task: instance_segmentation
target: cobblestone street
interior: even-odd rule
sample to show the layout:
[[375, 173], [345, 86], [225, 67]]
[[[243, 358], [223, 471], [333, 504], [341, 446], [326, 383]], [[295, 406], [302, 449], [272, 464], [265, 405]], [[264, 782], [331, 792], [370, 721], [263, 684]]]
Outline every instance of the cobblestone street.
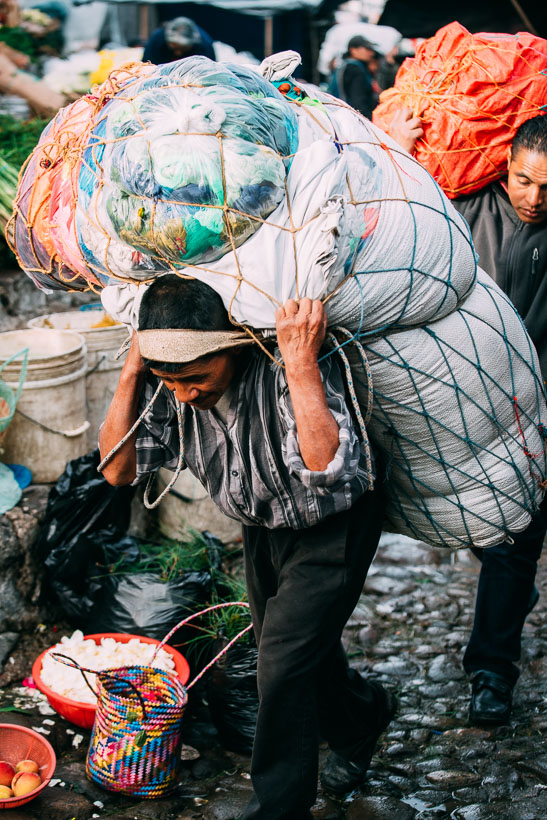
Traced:
[[[399, 692], [399, 712], [381, 739], [365, 786], [340, 803], [320, 794], [312, 813], [317, 820], [439, 820], [447, 817], [456, 820], [537, 820], [547, 817], [547, 753], [543, 745], [547, 726], [547, 680], [544, 650], [547, 628], [544, 617], [547, 594], [547, 559], [540, 563], [538, 585], [543, 597], [526, 622], [523, 638], [522, 673], [515, 689], [511, 724], [490, 730], [468, 725], [469, 688], [460, 665], [470, 627], [479, 564], [466, 551], [451, 555], [399, 537], [385, 535], [361, 600], [347, 628], [345, 638], [352, 665]], [[54, 715], [37, 691], [19, 687], [24, 669], [20, 666], [26, 641], [19, 642], [0, 677], [2, 710], [15, 706], [27, 713], [3, 711], [1, 721], [22, 723], [45, 732], [58, 753], [58, 768], [48, 790], [28, 805], [8, 812], [9, 820], [79, 820], [106, 817], [122, 820], [228, 820], [238, 817], [250, 794], [249, 759], [221, 749], [200, 692], [192, 689], [191, 705], [185, 717], [186, 759], [182, 765], [180, 786], [175, 796], [153, 801], [135, 801], [105, 792], [85, 778], [85, 757], [89, 735]], [[43, 635], [44, 648], [51, 644], [51, 635]]]

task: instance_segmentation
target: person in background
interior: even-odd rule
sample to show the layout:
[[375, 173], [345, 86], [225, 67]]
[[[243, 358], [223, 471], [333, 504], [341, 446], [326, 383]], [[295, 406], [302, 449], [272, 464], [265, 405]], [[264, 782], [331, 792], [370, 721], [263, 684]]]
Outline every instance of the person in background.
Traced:
[[381, 57], [376, 75], [376, 79], [380, 92], [393, 86], [397, 72], [401, 64], [399, 57], [398, 47], [396, 44], [392, 49]]
[[158, 65], [175, 61], [184, 57], [195, 56], [205, 56], [213, 60], [216, 58], [211, 37], [191, 20], [185, 17], [179, 17], [166, 22], [152, 34], [145, 46], [143, 56], [143, 61]]
[[379, 66], [381, 55], [370, 42], [360, 35], [356, 35], [349, 40], [346, 53], [345, 53], [339, 66], [334, 69], [329, 87], [329, 92], [346, 102], [370, 120], [373, 110], [377, 106], [379, 90], [374, 78]]
[[[472, 194], [451, 201], [468, 222], [481, 265], [509, 297], [521, 316], [537, 351], [543, 382], [547, 374], [547, 116], [539, 115], [524, 122], [517, 130], [509, 150], [507, 177], [491, 184]], [[463, 665], [470, 678], [472, 690], [470, 717], [472, 722], [487, 725], [503, 724], [509, 720], [512, 707], [512, 692], [519, 675], [515, 662], [520, 658], [522, 631], [525, 619], [537, 602], [539, 594], [534, 584], [537, 567], [547, 529], [547, 497], [525, 531], [516, 533], [499, 545], [483, 550], [472, 550], [481, 563], [472, 633], [464, 655]], [[400, 110], [392, 122], [388, 133], [406, 150], [412, 153], [417, 139], [423, 136], [420, 120], [407, 108]]]
[[406, 38], [402, 38], [388, 51], [381, 57], [375, 78], [379, 88], [380, 92], [393, 87], [397, 73], [403, 62], [406, 58], [412, 56], [415, 52], [412, 42]]

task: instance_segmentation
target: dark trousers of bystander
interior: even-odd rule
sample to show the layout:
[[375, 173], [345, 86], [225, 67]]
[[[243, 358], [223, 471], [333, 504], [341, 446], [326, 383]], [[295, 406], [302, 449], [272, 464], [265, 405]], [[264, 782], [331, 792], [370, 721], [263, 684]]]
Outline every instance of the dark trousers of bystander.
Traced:
[[358, 759], [360, 749], [372, 734], [377, 734], [385, 703], [381, 687], [364, 679], [349, 667], [340, 642], [343, 629], [358, 601], [380, 537], [383, 509], [377, 490], [363, 495], [349, 511], [332, 516], [312, 528], [302, 530], [244, 527], [244, 547], [247, 588], [259, 651], [258, 668], [259, 709], [252, 757], [251, 772], [254, 794], [243, 815], [244, 820], [301, 820], [312, 817], [309, 810], [317, 798], [318, 746], [320, 738], [327, 740], [331, 748], [349, 759]]
[[534, 596], [534, 584], [537, 567], [547, 529], [547, 497], [525, 531], [512, 534], [513, 543], [505, 542], [494, 547], [473, 551], [482, 563], [478, 584], [473, 628], [463, 661], [464, 669], [469, 675], [479, 670], [486, 670], [501, 675], [512, 687], [518, 678], [519, 670], [515, 663], [521, 656], [521, 636], [524, 623]]

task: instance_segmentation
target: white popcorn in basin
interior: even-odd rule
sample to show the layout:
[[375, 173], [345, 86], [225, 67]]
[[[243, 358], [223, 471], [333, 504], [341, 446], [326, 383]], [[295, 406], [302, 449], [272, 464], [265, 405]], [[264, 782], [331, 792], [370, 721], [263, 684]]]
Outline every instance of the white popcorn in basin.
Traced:
[[[44, 684], [57, 693], [72, 700], [95, 705], [96, 697], [86, 684], [82, 673], [78, 670], [58, 661], [51, 657], [51, 653], [59, 653], [67, 656], [83, 667], [97, 671], [136, 665], [150, 666], [170, 672], [175, 670], [174, 658], [163, 649], [158, 652], [152, 665], [152, 658], [158, 645], [141, 642], [138, 638], [134, 638], [125, 643], [119, 642], [112, 638], [102, 638], [99, 644], [90, 639], [84, 640], [83, 632], [77, 630], [69, 637], [65, 636], [44, 655], [40, 677]], [[86, 673], [90, 685], [95, 689], [95, 675]]]

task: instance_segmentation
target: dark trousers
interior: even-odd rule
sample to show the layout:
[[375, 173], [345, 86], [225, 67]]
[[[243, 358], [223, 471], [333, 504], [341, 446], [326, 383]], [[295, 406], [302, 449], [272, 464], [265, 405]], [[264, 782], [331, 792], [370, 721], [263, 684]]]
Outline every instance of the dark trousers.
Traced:
[[258, 686], [260, 702], [252, 758], [251, 771], [254, 794], [243, 815], [244, 819], [276, 820], [280, 818], [299, 820], [311, 817], [309, 810], [317, 798], [318, 744], [321, 736], [335, 750], [352, 759], [357, 758], [366, 738], [379, 727], [383, 703], [380, 687], [368, 683], [349, 667], [340, 642], [343, 629], [358, 601], [381, 534], [382, 506], [377, 491], [368, 492], [348, 511], [328, 518], [314, 527], [302, 530], [244, 527], [244, 549], [247, 587], [258, 647]]
[[512, 534], [513, 544], [506, 542], [491, 548], [472, 550], [482, 563], [477, 592], [474, 623], [471, 636], [464, 655], [463, 665], [468, 674], [478, 670], [486, 670], [499, 674], [513, 686], [520, 673], [515, 663], [521, 656], [521, 634], [532, 596], [538, 560], [540, 556], [547, 528], [547, 497], [525, 531]]

